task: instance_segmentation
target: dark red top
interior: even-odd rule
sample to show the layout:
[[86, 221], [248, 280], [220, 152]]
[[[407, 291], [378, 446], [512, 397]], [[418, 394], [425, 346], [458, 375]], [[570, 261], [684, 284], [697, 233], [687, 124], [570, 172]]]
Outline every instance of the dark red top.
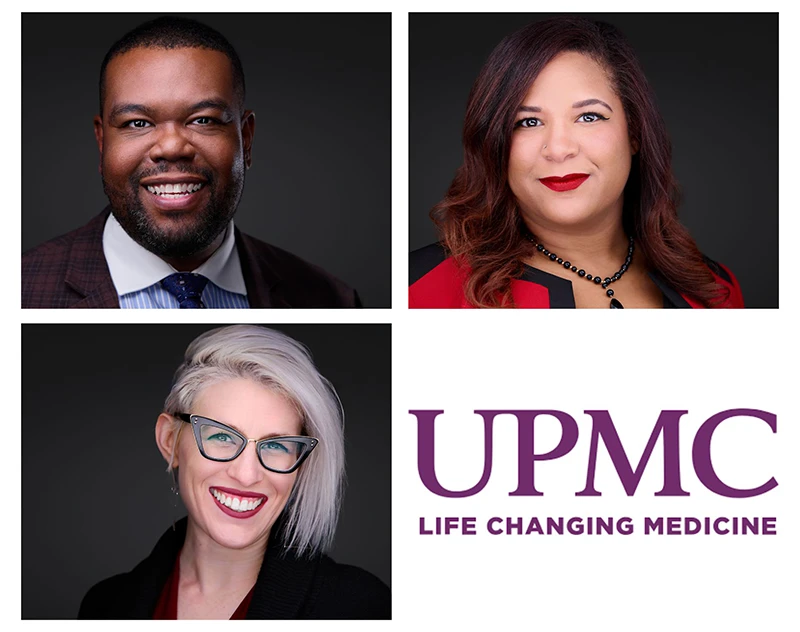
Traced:
[[[177, 620], [178, 593], [180, 574], [180, 563], [179, 565], [180, 554], [176, 558], [172, 572], [162, 590], [153, 615], [153, 620]], [[230, 618], [230, 620], [241, 620], [245, 619], [253, 594], [254, 586], [244, 598]]]

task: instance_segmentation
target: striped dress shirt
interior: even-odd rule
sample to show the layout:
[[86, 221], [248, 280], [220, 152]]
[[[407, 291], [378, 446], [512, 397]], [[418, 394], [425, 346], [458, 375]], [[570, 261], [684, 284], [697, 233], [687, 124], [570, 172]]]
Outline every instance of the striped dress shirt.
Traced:
[[[124, 309], [173, 308], [179, 308], [178, 300], [161, 286], [160, 281], [139, 291], [119, 295], [120, 307]], [[209, 282], [203, 292], [201, 299], [206, 308], [221, 308], [226, 309], [249, 308], [249, 304], [246, 295], [229, 292]]]

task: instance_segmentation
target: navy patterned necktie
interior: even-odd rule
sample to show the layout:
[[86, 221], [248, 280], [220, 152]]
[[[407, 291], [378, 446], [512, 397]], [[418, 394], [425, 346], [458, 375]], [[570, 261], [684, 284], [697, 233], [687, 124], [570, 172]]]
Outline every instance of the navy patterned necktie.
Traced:
[[205, 308], [201, 300], [201, 295], [208, 281], [207, 277], [194, 273], [185, 273], [181, 272], [172, 274], [161, 281], [161, 286], [178, 300], [181, 309], [190, 308]]

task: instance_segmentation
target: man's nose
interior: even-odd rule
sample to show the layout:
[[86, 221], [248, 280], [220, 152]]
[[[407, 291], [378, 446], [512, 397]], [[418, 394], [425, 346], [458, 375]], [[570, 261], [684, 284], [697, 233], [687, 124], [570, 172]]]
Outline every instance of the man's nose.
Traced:
[[150, 150], [150, 159], [154, 162], [163, 161], [182, 161], [193, 160], [195, 153], [195, 149], [189, 138], [189, 133], [182, 124], [165, 123], [157, 126], [154, 137], [154, 142]]

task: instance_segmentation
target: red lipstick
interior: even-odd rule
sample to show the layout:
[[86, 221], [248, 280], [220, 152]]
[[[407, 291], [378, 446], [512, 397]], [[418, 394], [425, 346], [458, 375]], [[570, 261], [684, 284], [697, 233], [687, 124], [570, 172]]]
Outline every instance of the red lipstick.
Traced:
[[553, 177], [541, 178], [540, 182], [552, 190], [559, 192], [569, 191], [578, 188], [589, 176], [588, 174], [576, 173], [560, 177]]
[[[268, 500], [268, 497], [262, 494], [241, 491], [222, 487], [209, 488], [210, 493], [214, 498], [214, 502], [219, 509], [231, 517], [239, 519], [245, 519], [253, 516], [261, 510]], [[233, 508], [238, 507], [240, 503], [246, 501], [250, 501], [255, 502], [260, 501], [258, 505], [251, 509], [244, 511], [239, 511]], [[232, 503], [233, 507], [227, 507], [222, 501], [223, 498], [231, 499], [231, 497], [237, 501]]]

